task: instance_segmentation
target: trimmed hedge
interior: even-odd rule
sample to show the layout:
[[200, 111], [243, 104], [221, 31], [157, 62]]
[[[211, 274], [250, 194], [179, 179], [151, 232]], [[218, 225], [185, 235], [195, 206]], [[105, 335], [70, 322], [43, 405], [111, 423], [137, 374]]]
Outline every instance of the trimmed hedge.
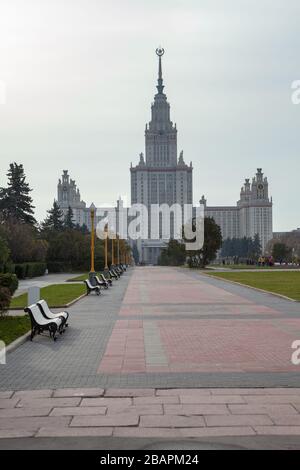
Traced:
[[72, 267], [70, 263], [63, 262], [57, 261], [48, 261], [47, 264], [48, 272], [51, 273], [57, 273], [68, 272], [72, 272]]
[[5, 274], [0, 274], [0, 287], [2, 288], [8, 288], [12, 296], [18, 287], [18, 280], [16, 275], [15, 274], [11, 274], [7, 273]]
[[0, 273], [9, 273], [14, 274], [15, 272], [15, 265], [11, 263], [6, 263], [8, 264], [0, 264]]
[[24, 263], [16, 264], [15, 267], [15, 274], [17, 275], [18, 279], [22, 279], [35, 277], [44, 275], [47, 267], [46, 263], [38, 262], [27, 262], [29, 263]]

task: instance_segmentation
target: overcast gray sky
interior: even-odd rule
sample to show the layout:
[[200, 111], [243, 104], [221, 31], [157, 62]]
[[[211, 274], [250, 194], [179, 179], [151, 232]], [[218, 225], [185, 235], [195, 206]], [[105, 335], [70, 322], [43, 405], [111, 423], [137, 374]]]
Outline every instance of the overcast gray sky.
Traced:
[[0, 187], [6, 183], [7, 166], [13, 161], [23, 163], [31, 186], [38, 219], [43, 219], [56, 194], [56, 186], [63, 169], [67, 169], [78, 184], [83, 199], [89, 204], [115, 201], [120, 194], [130, 196], [130, 162], [137, 163], [139, 152], [144, 151], [144, 127], [150, 116], [150, 105], [156, 90], [157, 64], [155, 49], [160, 44], [164, 47], [163, 72], [166, 93], [171, 106], [171, 116], [178, 128], [178, 152], [183, 148], [185, 161], [194, 161], [194, 203], [205, 193], [210, 205], [236, 204], [244, 178], [253, 176], [257, 167], [262, 167], [269, 180], [274, 202], [274, 230], [289, 230], [300, 226], [298, 203], [299, 197], [300, 107], [291, 103], [291, 83], [300, 78], [300, 0], [138, 0], [0, 0], [0, 80], [6, 84], [6, 103], [0, 106]]

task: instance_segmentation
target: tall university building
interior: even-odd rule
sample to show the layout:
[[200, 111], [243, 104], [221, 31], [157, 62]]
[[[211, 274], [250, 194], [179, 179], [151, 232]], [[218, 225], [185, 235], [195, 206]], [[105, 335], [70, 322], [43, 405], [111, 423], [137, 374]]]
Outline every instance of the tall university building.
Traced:
[[[158, 56], [158, 69], [157, 92], [154, 97], [154, 101], [151, 106], [151, 119], [145, 129], [145, 156], [141, 152], [139, 162], [136, 166], [130, 166], [131, 184], [131, 204], [145, 204], [150, 214], [150, 207], [154, 204], [166, 204], [171, 207], [175, 202], [183, 208], [185, 204], [193, 204], [193, 167], [191, 161], [188, 166], [184, 160], [182, 150], [178, 157], [177, 144], [177, 128], [170, 118], [170, 107], [164, 89], [162, 73], [162, 57], [165, 51], [160, 48], [155, 51]], [[240, 198], [235, 206], [208, 206], [204, 195], [198, 203], [204, 205], [204, 214], [213, 218], [220, 227], [223, 239], [232, 238], [253, 237], [258, 233], [263, 251], [273, 235], [272, 222], [272, 201], [269, 197], [268, 190], [268, 181], [259, 167], [252, 181], [246, 179], [240, 193]], [[74, 223], [90, 226], [89, 215], [89, 209], [81, 198], [74, 180], [70, 179], [66, 169], [58, 185], [58, 203], [65, 213], [70, 205], [74, 211]], [[160, 251], [167, 241], [162, 238], [153, 240], [148, 238], [137, 242], [141, 262], [156, 264]], [[157, 220], [158, 232], [161, 237], [161, 220]], [[150, 236], [151, 226], [149, 221], [148, 229]]]

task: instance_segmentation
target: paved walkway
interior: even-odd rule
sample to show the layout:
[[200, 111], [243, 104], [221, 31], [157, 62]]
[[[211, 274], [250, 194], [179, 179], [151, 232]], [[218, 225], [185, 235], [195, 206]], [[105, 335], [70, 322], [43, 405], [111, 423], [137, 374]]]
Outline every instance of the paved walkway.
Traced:
[[227, 436], [269, 436], [300, 435], [300, 389], [226, 389], [106, 389], [67, 389], [12, 392], [5, 392], [0, 395], [0, 438], [95, 436], [101, 437], [158, 438], [176, 439]]
[[[244, 436], [248, 438], [266, 435], [300, 436], [300, 366], [291, 364], [292, 342], [300, 339], [300, 307], [299, 303], [229, 283], [187, 269], [143, 267], [129, 270], [113, 286], [99, 297], [90, 295], [70, 308], [70, 327], [56, 343], [43, 335], [27, 342], [8, 355], [7, 364], [0, 367], [0, 437], [18, 437], [99, 436], [116, 439], [135, 438], [197, 439], [224, 436]], [[294, 446], [300, 447], [300, 437]]]
[[41, 287], [39, 288], [45, 287], [49, 285], [62, 283], [80, 274], [69, 273], [55, 273], [37, 277], [31, 279], [19, 280], [19, 285], [17, 290], [14, 295], [14, 297], [27, 292], [29, 287], [34, 286]]
[[54, 343], [44, 336], [36, 337], [33, 342], [27, 342], [8, 355], [6, 366], [0, 365], [0, 390], [76, 387], [216, 387], [249, 387], [300, 386], [300, 367], [291, 363], [292, 342], [300, 338], [300, 304], [290, 301], [201, 275], [197, 272], [181, 269], [145, 267], [133, 269], [126, 273], [107, 291], [100, 296], [90, 295], [70, 308], [70, 329]]

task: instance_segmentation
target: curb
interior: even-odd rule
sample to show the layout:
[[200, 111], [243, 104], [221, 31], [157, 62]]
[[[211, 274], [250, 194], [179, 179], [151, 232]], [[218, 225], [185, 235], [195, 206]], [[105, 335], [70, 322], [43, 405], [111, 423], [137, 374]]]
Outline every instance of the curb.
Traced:
[[6, 345], [6, 352], [7, 354], [13, 351], [28, 340], [29, 340], [31, 332], [29, 331], [23, 335], [19, 337], [8, 345], [7, 347]]
[[263, 293], [270, 294], [277, 297], [294, 302], [299, 303], [300, 301], [293, 299], [282, 294], [277, 293], [270, 291], [269, 291], [255, 287], [235, 281], [234, 281], [220, 277], [216, 275], [211, 275], [204, 273], [200, 273], [203, 275], [210, 278], [216, 278], [219, 280], [229, 283], [237, 285], [261, 292]]
[[[26, 342], [30, 337], [31, 332], [29, 329], [29, 331], [12, 342], [7, 346], [6, 347], [6, 353], [8, 354]], [[87, 295], [83, 294], [66, 305], [60, 306], [54, 306], [50, 308], [62, 308], [69, 307]], [[20, 307], [17, 309], [11, 309], [14, 310], [24, 310], [24, 309]]]
[[[74, 299], [70, 302], [68, 304], [60, 305], [51, 305], [50, 308], [67, 308], [71, 306], [86, 296], [85, 292], [84, 294], [82, 294], [78, 297]], [[14, 308], [10, 308], [9, 307], [8, 312], [11, 310], [14, 311], [24, 311], [24, 308], [26, 307], [12, 307]]]

